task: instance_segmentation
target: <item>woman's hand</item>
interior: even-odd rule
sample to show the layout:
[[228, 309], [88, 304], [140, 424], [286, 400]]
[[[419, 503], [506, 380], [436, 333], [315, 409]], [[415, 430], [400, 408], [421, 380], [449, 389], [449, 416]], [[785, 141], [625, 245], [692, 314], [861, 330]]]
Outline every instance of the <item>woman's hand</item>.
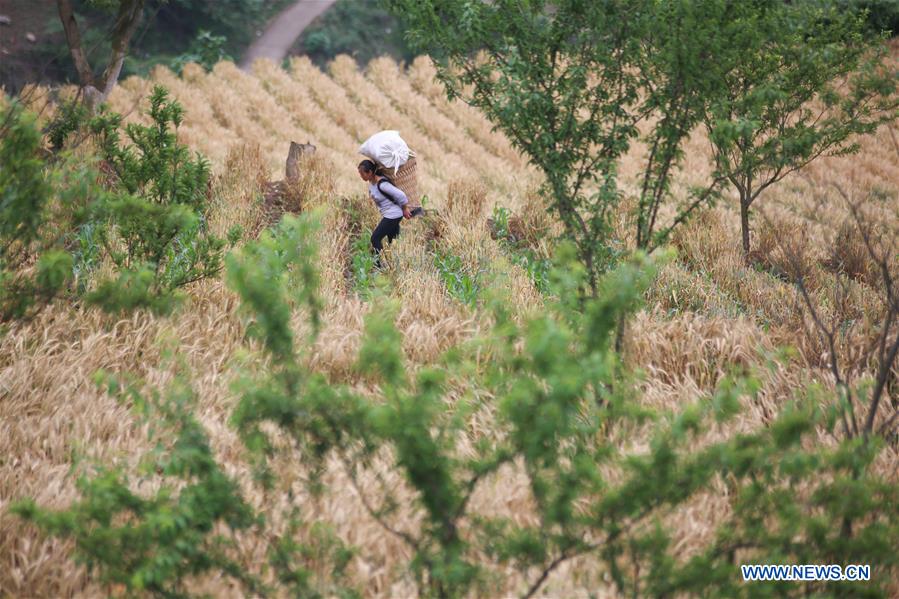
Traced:
[[408, 205], [409, 204], [407, 204], [402, 207], [403, 215], [406, 219], [411, 219], [412, 217], [410, 209]]

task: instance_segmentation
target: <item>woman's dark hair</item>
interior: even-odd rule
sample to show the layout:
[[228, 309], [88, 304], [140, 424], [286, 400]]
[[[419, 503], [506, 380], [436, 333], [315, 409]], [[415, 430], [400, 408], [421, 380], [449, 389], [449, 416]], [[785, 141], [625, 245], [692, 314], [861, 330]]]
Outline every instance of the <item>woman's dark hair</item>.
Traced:
[[379, 165], [377, 165], [371, 160], [364, 160], [358, 165], [358, 169], [363, 171], [367, 173], [373, 173], [377, 176], [383, 178], [392, 183], [392, 178], [388, 176], [386, 172], [384, 172], [384, 168]]

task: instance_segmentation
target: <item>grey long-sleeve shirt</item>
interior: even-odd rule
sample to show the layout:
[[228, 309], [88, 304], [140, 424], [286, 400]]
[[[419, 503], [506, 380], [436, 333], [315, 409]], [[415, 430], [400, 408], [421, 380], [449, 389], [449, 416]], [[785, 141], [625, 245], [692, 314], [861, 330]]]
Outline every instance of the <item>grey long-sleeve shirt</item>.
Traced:
[[382, 217], [391, 219], [400, 218], [404, 215], [401, 207], [406, 205], [409, 201], [405, 193], [394, 185], [385, 179], [382, 179], [380, 183], [381, 188], [391, 197], [386, 197], [378, 188], [378, 184], [370, 184], [369, 191], [372, 198], [381, 213]]

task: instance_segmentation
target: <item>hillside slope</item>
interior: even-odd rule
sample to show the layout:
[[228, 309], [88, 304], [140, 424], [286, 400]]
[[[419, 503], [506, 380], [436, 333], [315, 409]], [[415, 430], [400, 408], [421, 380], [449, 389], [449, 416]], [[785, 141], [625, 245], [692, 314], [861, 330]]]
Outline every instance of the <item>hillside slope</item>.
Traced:
[[[503, 287], [516, 314], [540, 309], [542, 298], [527, 272], [508, 258], [486, 224], [496, 205], [509, 209], [523, 230], [545, 233], [556, 225], [543, 213], [538, 174], [482, 116], [466, 106], [446, 101], [427, 59], [418, 59], [405, 70], [387, 59], [378, 59], [361, 72], [350, 58], [341, 57], [324, 74], [305, 59], [293, 59], [289, 71], [262, 60], [247, 74], [231, 63], [221, 63], [210, 73], [188, 66], [181, 78], [162, 68], [149, 79], [128, 78], [113, 92], [111, 106], [136, 121], [152, 84], [165, 85], [186, 109], [180, 139], [211, 159], [214, 173], [212, 225], [222, 232], [235, 222], [252, 232], [264, 220], [263, 191], [267, 180], [281, 179], [290, 140], [318, 146], [313, 177], [306, 180], [308, 196], [327, 213], [320, 236], [325, 308], [324, 327], [311, 359], [316, 369], [374, 396], [379, 392], [352, 368], [369, 304], [355, 288], [349, 256], [357, 239], [366, 237], [378, 219], [356, 172], [358, 144], [379, 129], [398, 129], [419, 156], [419, 188], [444, 219], [441, 228], [419, 221], [405, 223], [386, 276], [391, 295], [402, 302], [397, 321], [407, 358], [415, 365], [427, 364], [485, 326], [484, 314], [452, 296], [429, 251], [451, 252], [483, 286]], [[11, 501], [28, 496], [48, 506], [64, 506], [76, 496], [71, 469], [73, 451], [94, 460], [134, 463], [147, 435], [127, 410], [99, 390], [91, 380], [97, 369], [135, 372], [152, 384], [163, 385], [173, 377], [160, 348], [174, 341], [200, 396], [199, 413], [223, 462], [236, 464], [242, 445], [226, 422], [236, 400], [232, 385], [237, 370], [262, 359], [237, 351], [245, 335], [236, 296], [217, 280], [193, 287], [189, 305], [170, 319], [140, 314], [116, 321], [89, 310], [58, 304], [0, 340], [0, 596], [101, 596], [102, 588], [67, 558], [71, 546], [44, 538], [5, 510]], [[717, 432], [722, 435], [765, 425], [791, 395], [811, 380], [832, 384], [822, 361], [822, 348], [804, 336], [802, 316], [790, 286], [769, 272], [746, 266], [741, 257], [737, 214], [725, 202], [681, 229], [674, 240], [680, 257], [665, 269], [648, 296], [647, 307], [628, 325], [627, 359], [645, 372], [642, 400], [649, 406], [668, 407], [710, 391], [736, 365], [764, 365], [775, 347], [792, 344], [798, 350], [789, 361], [764, 375], [762, 392], [733, 427]], [[856, 195], [874, 191], [886, 196], [885, 216], [899, 212], [899, 149], [893, 132], [885, 128], [865, 140], [858, 156], [824, 159], [759, 200], [774, 224], [758, 219], [754, 224], [763, 257], [777, 264], [777, 235], [804, 235], [812, 268], [824, 295], [830, 273], [824, 268], [847, 213], [829, 183], [836, 181]], [[307, 508], [332, 525], [343, 541], [361, 548], [350, 572], [369, 597], [409, 596], [415, 588], [399, 566], [409, 559], [408, 549], [367, 516], [345, 473], [335, 466], [325, 476], [330, 491]], [[471, 504], [482, 513], [506, 513], [522, 523], [531, 518], [529, 491], [520, 472], [511, 467], [479, 489]], [[716, 515], [726, 509], [726, 497], [708, 494], [668, 519], [685, 554], [711, 535]], [[611, 593], [595, 563], [585, 556], [562, 564], [547, 581], [546, 595], [571, 597]], [[680, 186], [709, 170], [706, 142], [697, 134], [690, 144]], [[876, 313], [874, 293], [859, 282], [851, 306], [862, 316]], [[513, 570], [497, 579], [494, 594], [520, 594], [525, 581]], [[877, 470], [896, 476], [899, 451], [894, 445], [882, 455]], [[250, 537], [239, 539], [247, 562], [259, 561], [265, 549]], [[216, 596], [238, 596], [238, 591], [213, 578], [200, 589]], [[621, 166], [625, 177], [635, 174], [633, 155]], [[388, 481], [402, 488], [401, 475], [391, 472]], [[253, 494], [253, 504], [264, 507], [269, 498]], [[302, 477], [287, 464], [281, 474]], [[645, 441], [638, 436], [628, 441], [638, 448]], [[235, 464], [232, 474], [247, 477]], [[629, 214], [621, 212], [623, 230]]]

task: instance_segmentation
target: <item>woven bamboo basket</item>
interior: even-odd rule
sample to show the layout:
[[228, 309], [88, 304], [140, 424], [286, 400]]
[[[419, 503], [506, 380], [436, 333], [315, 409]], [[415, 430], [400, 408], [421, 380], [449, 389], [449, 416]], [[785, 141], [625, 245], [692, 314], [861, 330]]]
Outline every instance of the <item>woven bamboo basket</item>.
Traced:
[[383, 171], [390, 177], [394, 185], [405, 193], [412, 205], [416, 206], [420, 205], [420, 199], [418, 191], [417, 178], [417, 158], [411, 157], [408, 161], [396, 170], [383, 167]]

